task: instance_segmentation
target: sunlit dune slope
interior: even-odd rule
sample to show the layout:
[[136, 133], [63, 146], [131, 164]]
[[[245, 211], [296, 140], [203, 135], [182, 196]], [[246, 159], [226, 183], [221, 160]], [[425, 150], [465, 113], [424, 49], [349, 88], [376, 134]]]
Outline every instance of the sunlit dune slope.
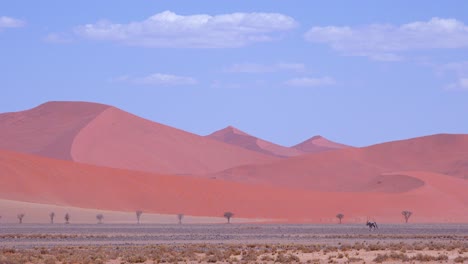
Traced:
[[274, 162], [270, 164], [258, 165], [247, 165], [229, 169], [209, 176], [234, 181], [319, 191], [363, 191], [378, 190], [392, 192], [404, 192], [422, 185], [416, 181], [410, 180], [405, 177], [387, 179], [380, 174], [389, 172], [411, 170], [429, 171], [447, 175], [451, 177], [468, 178], [468, 135], [458, 135], [440, 134], [405, 140], [390, 142], [363, 148], [350, 148], [300, 156]]
[[277, 158], [266, 155], [190, 133], [141, 118], [113, 107], [100, 104], [80, 102], [49, 102], [29, 110], [15, 113], [0, 114], [0, 149], [5, 149], [60, 159], [77, 161], [96, 165], [153, 172], [177, 174], [197, 174], [213, 172], [244, 164], [268, 162]]
[[234, 145], [254, 151], [269, 155], [281, 157], [287, 157], [300, 155], [306, 153], [299, 150], [278, 145], [259, 138], [255, 137], [244, 132], [238, 129], [231, 126], [225, 128], [217, 131], [207, 136], [206, 137], [220, 141], [226, 143]]
[[219, 216], [226, 211], [234, 211], [237, 217], [272, 219], [279, 221], [300, 222], [306, 221], [315, 222], [330, 222], [335, 220], [334, 216], [339, 212], [345, 213], [345, 221], [360, 222], [368, 215], [382, 222], [392, 222], [401, 221], [401, 210], [411, 210], [415, 213], [413, 220], [418, 222], [463, 221], [468, 220], [466, 191], [468, 187], [468, 181], [439, 174], [423, 172], [396, 172], [395, 175], [406, 175], [425, 183], [410, 191], [398, 193], [382, 193], [378, 192], [360, 193], [334, 192], [316, 192], [301, 190], [291, 190], [284, 188], [249, 185], [219, 180], [201, 179], [185, 176], [176, 177], [168, 175], [163, 175], [100, 167], [0, 150], [0, 198], [12, 200], [107, 210], [132, 212], [138, 209], [154, 213], [173, 214], [182, 212], [188, 215], [203, 216]]

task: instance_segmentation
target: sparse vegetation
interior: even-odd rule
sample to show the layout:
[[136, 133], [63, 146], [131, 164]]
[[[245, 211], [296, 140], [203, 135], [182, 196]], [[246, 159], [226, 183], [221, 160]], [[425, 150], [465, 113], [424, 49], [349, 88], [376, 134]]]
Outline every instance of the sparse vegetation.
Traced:
[[184, 216], [184, 214], [179, 213], [177, 216], [179, 222], [177, 223], [182, 224], [182, 220]]
[[223, 216], [227, 219], [227, 223], [229, 224], [231, 219], [234, 215], [234, 213], [227, 211], [229, 212], [225, 212]]
[[69, 224], [70, 218], [71, 218], [69, 213], [66, 213], [64, 217], [65, 223], [65, 224]]
[[98, 219], [98, 224], [102, 224], [102, 221], [104, 217], [103, 214], [97, 214], [96, 217], [97, 221]]
[[344, 219], [344, 214], [340, 213], [335, 216], [339, 219], [339, 224], [343, 223], [342, 222], [343, 217]]
[[23, 223], [23, 219], [25, 215], [24, 213], [21, 213], [17, 215], [18, 221], [19, 219], [19, 224], [22, 224]]
[[405, 220], [405, 223], [408, 223], [409, 219], [412, 215], [413, 213], [410, 211], [404, 210], [406, 211], [403, 211], [401, 212]]
[[54, 212], [50, 212], [52, 213], [49, 213], [50, 223], [53, 224], [54, 224], [55, 213]]
[[141, 216], [143, 213], [143, 211], [139, 210], [138, 210], [134, 213], [136, 213], [137, 220], [137, 224], [140, 224], [140, 220]]

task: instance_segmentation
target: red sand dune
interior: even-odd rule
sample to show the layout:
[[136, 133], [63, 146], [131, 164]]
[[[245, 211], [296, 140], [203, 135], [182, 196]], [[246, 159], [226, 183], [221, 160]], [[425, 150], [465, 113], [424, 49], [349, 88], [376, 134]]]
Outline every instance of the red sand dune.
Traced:
[[269, 155], [280, 157], [286, 157], [297, 156], [305, 153], [299, 150], [278, 145], [258, 138], [248, 134], [232, 126], [229, 126], [221, 130], [215, 132], [207, 136], [206, 137], [220, 141], [226, 143], [234, 145], [254, 151]]
[[173, 214], [182, 212], [187, 215], [204, 216], [220, 216], [226, 210], [234, 211], [237, 217], [269, 219], [294, 222], [308, 221], [313, 222], [331, 222], [337, 220], [333, 217], [339, 212], [344, 213], [346, 222], [363, 222], [368, 215], [380, 222], [402, 222], [400, 211], [409, 209], [415, 213], [411, 220], [415, 222], [459, 222], [468, 221], [468, 199], [467, 195], [468, 181], [439, 174], [424, 172], [398, 172], [394, 175], [405, 175], [425, 183], [411, 191], [400, 193], [388, 193], [370, 192], [366, 193], [336, 192], [314, 192], [272, 187], [247, 185], [246, 184], [181, 176], [177, 177], [101, 167], [0, 150], [0, 199], [4, 199], [87, 208], [132, 212], [139, 208], [147, 212]]
[[468, 179], [468, 135], [456, 135], [440, 134], [431, 136], [385, 143], [363, 148], [350, 148], [300, 156], [261, 165], [247, 165], [229, 169], [209, 176], [233, 181], [320, 191], [357, 191], [384, 190], [390, 192], [402, 192], [421, 186], [419, 182], [403, 177], [398, 180], [394, 178], [390, 181], [380, 174], [390, 172], [412, 170], [430, 171], [457, 177]]
[[35, 154], [59, 159], [70, 160], [97, 165], [154, 172], [178, 174], [197, 174], [213, 172], [240, 165], [274, 160], [276, 158], [220, 142], [137, 117], [113, 107], [99, 104], [76, 102], [49, 102], [30, 110], [14, 113], [0, 114], [0, 148], [26, 153]]
[[307, 140], [292, 147], [293, 148], [301, 151], [307, 153], [315, 153], [324, 151], [340, 149], [345, 148], [349, 148], [349, 146], [331, 141], [321, 136], [315, 136]]

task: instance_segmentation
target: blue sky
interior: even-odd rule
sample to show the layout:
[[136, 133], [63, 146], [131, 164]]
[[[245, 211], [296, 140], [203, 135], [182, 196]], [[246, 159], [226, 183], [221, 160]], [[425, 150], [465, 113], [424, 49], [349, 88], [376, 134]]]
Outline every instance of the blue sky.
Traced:
[[318, 134], [339, 142], [357, 146], [363, 146], [381, 142], [438, 133], [468, 133], [468, 11], [468, 1], [226, 1], [220, 0], [202, 1], [32, 1], [0, 1], [0, 112], [19, 111], [52, 100], [89, 101], [109, 104], [151, 120], [203, 135], [230, 125], [262, 138], [288, 146]]

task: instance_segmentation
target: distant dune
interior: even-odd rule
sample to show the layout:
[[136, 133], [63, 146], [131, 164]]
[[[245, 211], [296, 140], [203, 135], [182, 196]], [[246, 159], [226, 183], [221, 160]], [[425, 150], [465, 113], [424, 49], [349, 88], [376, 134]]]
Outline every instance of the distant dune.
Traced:
[[[298, 190], [276, 187], [258, 186], [217, 180], [203, 179], [186, 176], [171, 176], [100, 167], [0, 150], [0, 198], [19, 201], [105, 210], [134, 212], [137, 208], [149, 213], [172, 214], [181, 212], [195, 216], [220, 216], [225, 211], [234, 211], [237, 217], [272, 219], [284, 222], [334, 222], [337, 212], [345, 213], [345, 222], [363, 222], [368, 215], [382, 222], [401, 222], [402, 218], [400, 212], [404, 210], [414, 211], [413, 222], [454, 222], [467, 221], [467, 196], [468, 180], [427, 172], [395, 172], [394, 175], [404, 175], [424, 183], [404, 192], [325, 192]], [[391, 173], [384, 176], [391, 177]]]
[[386, 190], [390, 192], [406, 191], [421, 185], [416, 181], [401, 176], [398, 180], [394, 177], [390, 179], [381, 176], [382, 173], [411, 170], [429, 171], [456, 177], [468, 179], [468, 135], [458, 135], [441, 134], [385, 143], [363, 148], [350, 148], [300, 156], [261, 165], [247, 165], [229, 169], [209, 176], [228, 180], [241, 182], [318, 191], [351, 191], [356, 192], [374, 190]]
[[276, 158], [190, 133], [141, 118], [112, 107], [100, 104], [79, 102], [50, 102], [29, 110], [20, 112], [0, 114], [0, 149], [5, 149], [48, 157], [110, 167], [129, 169], [153, 172], [177, 174], [199, 174], [213, 172], [244, 164], [268, 162]]
[[287, 157], [296, 156], [306, 153], [299, 150], [278, 145], [258, 138], [248, 134], [232, 126], [229, 126], [221, 130], [215, 132], [207, 136], [206, 137], [220, 141], [226, 143], [244, 148], [265, 154], [270, 155], [281, 157]]
[[301, 151], [307, 153], [315, 153], [329, 150], [333, 150], [345, 148], [348, 148], [349, 146], [331, 141], [321, 136], [315, 136], [307, 140], [292, 147], [293, 148]]
[[333, 142], [321, 136], [315, 136], [303, 142], [292, 147], [287, 147], [276, 144], [256, 137], [248, 134], [232, 126], [229, 126], [213, 133], [205, 137], [211, 138], [226, 143], [269, 155], [280, 157], [290, 157], [302, 155], [308, 153], [314, 153], [345, 148], [350, 147], [345, 145]]

